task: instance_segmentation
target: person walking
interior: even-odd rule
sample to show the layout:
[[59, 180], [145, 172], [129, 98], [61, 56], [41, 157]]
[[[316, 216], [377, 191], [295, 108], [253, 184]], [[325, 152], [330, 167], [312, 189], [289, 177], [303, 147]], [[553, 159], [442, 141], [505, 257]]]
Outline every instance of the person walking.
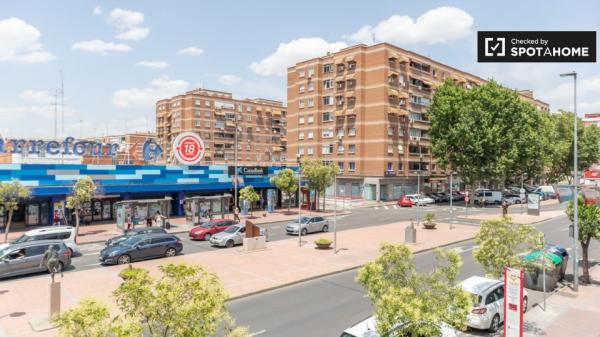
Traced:
[[128, 230], [132, 229], [133, 225], [132, 224], [132, 218], [130, 214], [127, 214], [126, 219], [127, 226], [127, 230]]
[[56, 210], [54, 211], [53, 220], [53, 226], [60, 226], [60, 214], [58, 210]]
[[155, 224], [159, 227], [163, 228], [163, 225], [162, 216], [160, 212], [161, 211], [156, 211], [154, 218]]
[[240, 212], [238, 207], [235, 207], [234, 210], [234, 220], [239, 222], [240, 221], [239, 212]]

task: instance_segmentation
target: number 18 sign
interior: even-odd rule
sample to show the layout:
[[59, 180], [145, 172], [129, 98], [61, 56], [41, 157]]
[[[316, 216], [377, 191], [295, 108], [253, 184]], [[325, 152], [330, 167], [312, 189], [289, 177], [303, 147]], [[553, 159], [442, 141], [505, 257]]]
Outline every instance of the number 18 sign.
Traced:
[[184, 165], [194, 165], [201, 161], [204, 155], [205, 149], [204, 143], [202, 139], [196, 133], [190, 132], [183, 132], [176, 137], [172, 144], [173, 153], [178, 162]]

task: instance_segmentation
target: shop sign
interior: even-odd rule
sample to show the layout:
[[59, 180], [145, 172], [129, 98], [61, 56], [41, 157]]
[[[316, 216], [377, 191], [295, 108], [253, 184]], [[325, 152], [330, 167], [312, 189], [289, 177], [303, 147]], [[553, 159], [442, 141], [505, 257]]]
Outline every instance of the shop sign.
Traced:
[[[263, 176], [268, 175], [268, 168], [266, 167], [254, 166], [238, 166], [237, 169], [238, 169], [237, 173], [238, 175], [247, 176]], [[228, 169], [228, 174], [231, 176], [235, 175], [235, 166], [229, 166]]]
[[154, 139], [147, 139], [144, 143], [142, 149], [143, 157], [145, 161], [154, 161], [161, 157], [163, 152], [162, 148], [156, 143]]
[[101, 156], [115, 156], [119, 149], [119, 143], [108, 144], [95, 141], [81, 140], [76, 140], [72, 137], [66, 137], [63, 141], [51, 140], [38, 140], [16, 139], [0, 139], [0, 153], [10, 153], [17, 154], [26, 153], [30, 154], [69, 155], [83, 156], [86, 155], [98, 157]]
[[172, 144], [172, 150], [175, 157], [180, 164], [187, 165], [194, 165], [201, 161], [204, 155], [205, 150], [205, 146], [203, 141], [201, 137], [195, 133], [191, 132], [183, 132], [176, 137]]
[[393, 177], [397, 175], [398, 174], [394, 171], [384, 171], [384, 176], [387, 177]]
[[524, 276], [523, 270], [510, 268], [506, 267], [504, 270], [504, 286], [505, 292], [504, 311], [505, 315], [504, 326], [504, 337], [523, 337], [523, 298]]

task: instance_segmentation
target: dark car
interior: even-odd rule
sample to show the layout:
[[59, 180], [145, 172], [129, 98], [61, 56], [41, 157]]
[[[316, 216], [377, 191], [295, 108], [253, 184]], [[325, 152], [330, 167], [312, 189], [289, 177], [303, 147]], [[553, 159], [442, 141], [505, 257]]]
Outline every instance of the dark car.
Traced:
[[167, 234], [166, 230], [160, 227], [144, 227], [142, 228], [137, 228], [128, 230], [125, 234], [118, 236], [109, 239], [105, 242], [106, 246], [110, 246], [118, 244], [134, 236], [150, 234]]
[[99, 261], [103, 264], [126, 264], [132, 261], [161, 257], [171, 257], [182, 251], [183, 247], [181, 240], [173, 234], [147, 234], [133, 236], [118, 244], [106, 247], [100, 253]]
[[456, 191], [453, 191], [452, 194], [452, 200], [455, 201], [463, 201], [465, 200], [465, 196], [462, 194]]
[[437, 192], [436, 195], [437, 195], [441, 198], [442, 202], [449, 202], [450, 200], [450, 198], [448, 194], [444, 192]]
[[225, 230], [230, 226], [234, 225], [239, 223], [239, 221], [224, 219], [218, 219], [205, 222], [193, 228], [189, 232], [189, 237], [193, 240], [204, 240], [209, 241], [212, 236]]
[[434, 200], [435, 204], [436, 203], [442, 202], [442, 198], [435, 193], [426, 193], [425, 195], [430, 198]]

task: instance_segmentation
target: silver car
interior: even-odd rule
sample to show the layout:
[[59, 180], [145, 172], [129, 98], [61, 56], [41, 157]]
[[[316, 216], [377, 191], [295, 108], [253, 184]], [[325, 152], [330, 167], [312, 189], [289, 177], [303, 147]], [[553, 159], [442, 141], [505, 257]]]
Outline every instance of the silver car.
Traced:
[[329, 221], [320, 216], [303, 216], [294, 221], [289, 223], [285, 227], [287, 234], [291, 234], [298, 235], [299, 230], [303, 235], [314, 232], [327, 232], [329, 227]]
[[60, 267], [61, 270], [67, 267], [71, 264], [71, 252], [64, 242], [60, 240], [41, 240], [14, 244], [0, 250], [0, 278], [8, 277], [25, 274], [47, 271], [47, 268], [41, 263], [43, 259], [44, 254], [50, 245], [53, 245], [58, 252]]
[[[242, 244], [245, 236], [245, 226], [241, 225], [233, 225], [228, 227], [225, 231], [215, 234], [210, 238], [210, 244], [214, 246], [225, 247], [230, 248], [235, 245]], [[268, 240], [267, 232], [264, 227], [260, 227], [260, 234], [267, 237], [267, 242]]]

